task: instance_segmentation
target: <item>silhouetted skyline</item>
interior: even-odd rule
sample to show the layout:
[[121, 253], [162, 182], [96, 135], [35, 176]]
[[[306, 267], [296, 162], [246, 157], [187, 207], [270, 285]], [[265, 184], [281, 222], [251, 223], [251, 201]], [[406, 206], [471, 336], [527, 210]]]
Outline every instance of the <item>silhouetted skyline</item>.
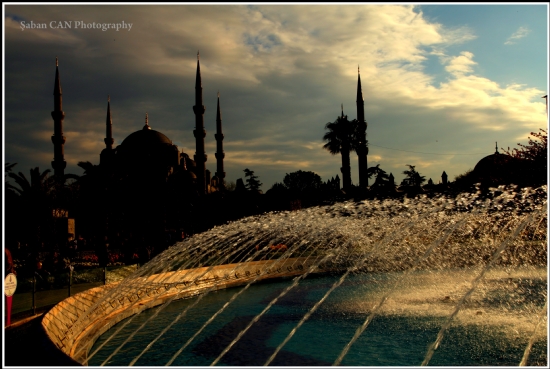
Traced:
[[[5, 83], [4, 162], [19, 163], [13, 170], [27, 173], [31, 167], [50, 168], [53, 157], [52, 85], [55, 74], [55, 58], [59, 56], [59, 69], [63, 92], [66, 173], [82, 174], [77, 161], [89, 161], [99, 165], [99, 154], [105, 146], [105, 102], [110, 94], [114, 145], [143, 126], [143, 115], [148, 111], [150, 127], [165, 134], [185, 153], [195, 154], [194, 117], [196, 56], [200, 49], [204, 113], [206, 168], [216, 173], [216, 107], [218, 90], [223, 113], [223, 140], [225, 180], [231, 182], [244, 177], [244, 168], [251, 168], [263, 183], [264, 192], [287, 174], [298, 170], [313, 171], [326, 181], [340, 172], [341, 160], [322, 149], [325, 124], [340, 115], [340, 103], [351, 120], [356, 118], [357, 65], [360, 67], [369, 145], [369, 166], [379, 165], [400, 184], [409, 163], [437, 184], [444, 170], [451, 179], [473, 167], [481, 158], [494, 152], [494, 141], [501, 147], [515, 147], [518, 142], [525, 143], [530, 132], [546, 126], [545, 100], [540, 97], [547, 94], [548, 72], [547, 5], [451, 5], [429, 6], [392, 5], [222, 6], [41, 6], [5, 5]], [[76, 27], [76, 22], [127, 25], [119, 30]], [[352, 183], [359, 184], [356, 155], [351, 160]], [[26, 28], [33, 25], [46, 24], [46, 28]]]

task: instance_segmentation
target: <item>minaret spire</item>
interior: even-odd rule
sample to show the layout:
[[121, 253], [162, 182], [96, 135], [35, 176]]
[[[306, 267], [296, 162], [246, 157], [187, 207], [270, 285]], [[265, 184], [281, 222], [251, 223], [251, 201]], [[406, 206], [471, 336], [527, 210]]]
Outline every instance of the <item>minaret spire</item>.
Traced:
[[215, 154], [217, 161], [217, 170], [215, 175], [219, 178], [219, 185], [222, 189], [225, 188], [224, 180], [225, 176], [223, 161], [225, 155], [223, 151], [223, 142], [224, 136], [222, 132], [222, 124], [220, 104], [219, 96], [220, 95], [218, 90], [217, 108], [216, 123], [216, 132], [215, 137], [217, 144], [217, 150]]
[[357, 115], [357, 122], [361, 125], [359, 143], [358, 147], [356, 151], [358, 157], [359, 179], [359, 187], [366, 189], [368, 186], [368, 174], [367, 176], [368, 166], [367, 161], [368, 149], [366, 135], [367, 124], [365, 120], [364, 107], [364, 99], [363, 99], [359, 65], [358, 66], [358, 74], [357, 93], [356, 97]]
[[114, 160], [114, 155], [115, 151], [113, 148], [114, 140], [112, 136], [112, 122], [110, 104], [110, 97], [108, 94], [108, 101], [106, 121], [106, 136], [104, 140], [106, 147], [100, 154], [100, 165], [110, 170], [113, 168]]
[[360, 122], [365, 120], [364, 113], [364, 101], [362, 93], [361, 81], [360, 77], [359, 66], [358, 67], [358, 73], [357, 94], [356, 100], [357, 108], [357, 118]]
[[59, 182], [64, 182], [64, 170], [66, 166], [66, 162], [64, 159], [64, 146], [66, 139], [63, 135], [63, 122], [65, 115], [62, 109], [62, 90], [60, 80], [58, 65], [58, 59], [56, 56], [56, 72], [54, 86], [54, 110], [50, 113], [54, 121], [54, 134], [51, 139], [54, 146], [54, 159], [51, 164], [54, 170], [54, 175]]
[[195, 115], [195, 129], [193, 133], [196, 140], [196, 152], [194, 156], [196, 164], [196, 171], [198, 191], [201, 195], [207, 193], [206, 172], [205, 163], [207, 160], [207, 155], [205, 154], [204, 141], [206, 134], [204, 127], [204, 118], [205, 106], [203, 105], [202, 86], [200, 70], [200, 61], [199, 59], [200, 55], [198, 51], [197, 56], [196, 85], [195, 83], [195, 105], [192, 107]]
[[107, 109], [106, 126], [106, 136], [104, 140], [104, 141], [106, 145], [106, 149], [111, 150], [112, 150], [113, 146], [114, 140], [112, 136], [112, 122], [110, 106], [110, 96], [108, 96], [108, 105]]
[[145, 124], [143, 128], [143, 130], [151, 130], [151, 128], [148, 123], [148, 114], [146, 111], [145, 116]]

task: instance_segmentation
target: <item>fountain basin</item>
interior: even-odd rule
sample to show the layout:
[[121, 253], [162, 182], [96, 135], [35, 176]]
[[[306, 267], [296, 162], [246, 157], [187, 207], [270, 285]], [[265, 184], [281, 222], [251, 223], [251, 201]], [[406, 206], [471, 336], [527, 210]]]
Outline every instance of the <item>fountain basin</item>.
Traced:
[[[546, 187], [519, 191], [498, 189], [489, 194], [473, 193], [449, 197], [339, 203], [330, 206], [246, 218], [194, 236], [164, 251], [121, 283], [81, 296], [59, 306], [44, 322], [57, 346], [69, 355], [83, 363], [95, 363], [101, 357], [100, 365], [328, 365], [413, 365], [432, 363], [444, 365], [516, 365], [527, 362], [532, 365], [546, 365], [546, 354], [540, 354], [540, 344], [546, 345], [547, 251], [547, 222]], [[321, 294], [287, 300], [287, 305], [298, 309], [299, 313], [288, 312], [281, 303], [312, 281], [311, 276], [329, 270], [337, 272]], [[252, 301], [268, 283], [253, 283], [300, 275], [285, 282], [262, 303]], [[523, 358], [509, 357], [497, 349], [465, 350], [461, 342], [469, 342], [469, 347], [486, 347], [486, 343], [496, 342], [516, 353], [524, 346]], [[351, 325], [330, 326], [330, 319], [315, 325], [321, 312], [332, 319], [342, 316], [354, 317]], [[416, 336], [429, 337], [407, 349], [389, 350], [393, 343]], [[91, 351], [90, 346], [109, 326], [113, 328]], [[348, 283], [365, 279], [345, 297]], [[399, 350], [406, 352], [405, 361], [391, 362]], [[222, 321], [227, 309], [240, 321]], [[479, 333], [453, 341], [453, 337], [472, 330]], [[227, 300], [217, 307], [213, 300], [225, 294]], [[339, 344], [322, 344], [322, 338], [337, 339]], [[244, 310], [233, 310], [241, 299], [251, 303], [242, 305]], [[175, 327], [186, 335], [169, 338]], [[175, 317], [163, 319], [165, 312], [178, 312]], [[374, 334], [385, 330], [395, 332], [388, 336]], [[379, 322], [386, 322], [387, 329], [376, 328]], [[168, 341], [168, 351], [157, 349]], [[502, 332], [502, 325], [515, 327]], [[456, 361], [441, 361], [442, 356]], [[341, 338], [335, 333], [345, 331]]]
[[[380, 300], [391, 291], [389, 298], [340, 364], [346, 366], [401, 366], [420, 365], [429, 345], [433, 341], [471, 282], [479, 272], [478, 268], [461, 270], [419, 271], [408, 275], [406, 281], [395, 288], [394, 283], [403, 278], [403, 273], [353, 274], [339, 287], [296, 333], [271, 364], [279, 366], [329, 366]], [[498, 267], [488, 273], [483, 283], [465, 304], [453, 322], [430, 364], [439, 366], [474, 365], [490, 366], [497, 365], [515, 366], [520, 362], [526, 345], [532, 335], [538, 313], [543, 309], [544, 297], [540, 293], [546, 289], [546, 270], [542, 268], [520, 268], [513, 271]], [[304, 280], [291, 292], [278, 300], [277, 305], [259, 319], [223, 358], [220, 364], [234, 366], [261, 366], [300, 320], [341, 275], [319, 275]], [[251, 320], [276, 296], [288, 285], [288, 281], [275, 281], [252, 286], [235, 302], [235, 306], [220, 316], [179, 355], [172, 365], [183, 366], [208, 366]], [[209, 294], [201, 302], [200, 308], [190, 309], [185, 318], [175, 325], [144, 355], [134, 364], [140, 366], [162, 366], [222, 305], [242, 288], [236, 288]], [[157, 334], [194, 300], [190, 299], [175, 302], [155, 318], [155, 323], [129, 341], [122, 352], [103, 364], [112, 351], [154, 313], [155, 308], [142, 313], [91, 359], [90, 365], [106, 365], [127, 366]], [[528, 365], [546, 365], [546, 326], [541, 326], [536, 335], [536, 341]], [[511, 291], [525, 290], [527, 284], [533, 290], [532, 300], [510, 296]], [[98, 339], [92, 351], [110, 337], [114, 329]]]
[[[79, 362], [85, 362], [86, 356], [96, 339], [102, 334], [122, 320], [145, 310], [162, 304], [171, 299], [181, 299], [191, 297], [207, 290], [215, 290], [244, 285], [255, 279], [261, 280], [296, 276], [315, 265], [317, 259], [293, 258], [280, 262], [276, 260], [256, 261], [239, 264], [229, 264], [163, 273], [143, 277], [141, 283], [128, 284], [129, 288], [118, 295], [117, 303], [101, 301], [102, 299], [119, 286], [119, 282], [81, 292], [64, 300], [52, 308], [43, 318], [42, 325], [49, 339], [64, 353]], [[329, 270], [317, 268], [313, 273], [320, 273]], [[80, 320], [86, 324], [78, 326], [74, 324]], [[154, 282], [162, 279], [162, 283]]]

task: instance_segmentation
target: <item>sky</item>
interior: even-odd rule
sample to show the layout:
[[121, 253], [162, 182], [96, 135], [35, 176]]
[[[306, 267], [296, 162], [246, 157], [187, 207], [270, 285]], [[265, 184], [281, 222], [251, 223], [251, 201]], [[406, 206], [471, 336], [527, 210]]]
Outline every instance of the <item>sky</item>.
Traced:
[[[110, 95], [115, 147], [131, 133], [143, 128], [147, 111], [151, 128], [167, 136], [191, 158], [195, 152], [194, 125], [194, 83], [199, 50], [205, 111], [207, 169], [216, 172], [216, 104], [219, 91], [223, 123], [226, 181], [235, 183], [247, 167], [259, 177], [264, 193], [287, 174], [299, 170], [316, 172], [325, 181], [340, 174], [341, 157], [322, 149], [326, 123], [335, 121], [342, 108], [350, 120], [357, 117], [356, 104], [358, 66], [361, 78], [369, 145], [368, 166], [378, 165], [400, 183], [410, 163], [420, 174], [438, 183], [444, 170], [451, 179], [473, 167], [482, 158], [495, 152], [495, 141], [500, 149], [527, 143], [529, 133], [548, 126], [544, 95], [548, 93], [548, 4], [452, 5], [371, 4], [263, 5], [31, 5], [4, 3], [3, 62], [4, 70], [3, 159], [28, 176], [30, 168], [52, 169], [53, 95], [56, 56], [58, 60], [63, 96], [66, 173], [82, 174], [78, 161], [89, 161], [97, 165], [104, 145], [107, 99]], [[351, 153], [352, 183], [358, 184], [357, 154]], [[122, 28], [92, 28], [117, 23]]]

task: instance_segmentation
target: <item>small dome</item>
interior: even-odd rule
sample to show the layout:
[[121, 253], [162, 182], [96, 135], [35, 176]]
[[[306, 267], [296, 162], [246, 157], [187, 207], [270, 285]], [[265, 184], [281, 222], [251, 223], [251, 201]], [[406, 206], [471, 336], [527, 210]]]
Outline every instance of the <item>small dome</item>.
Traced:
[[193, 180], [193, 181], [197, 179], [197, 177], [195, 173], [189, 170], [184, 170], [183, 173], [184, 178], [191, 180]]

